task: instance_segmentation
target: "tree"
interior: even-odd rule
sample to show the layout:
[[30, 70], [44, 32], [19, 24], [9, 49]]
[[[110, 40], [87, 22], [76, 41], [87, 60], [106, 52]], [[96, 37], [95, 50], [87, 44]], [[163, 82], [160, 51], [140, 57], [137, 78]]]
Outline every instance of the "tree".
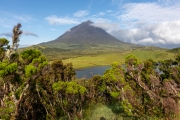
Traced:
[[0, 61], [2, 61], [4, 59], [6, 51], [9, 47], [8, 45], [9, 41], [5, 38], [0, 38]]
[[[57, 104], [59, 108], [59, 112], [59, 117], [65, 117], [63, 116], [67, 115], [69, 120], [76, 118], [81, 119], [83, 118], [83, 108], [85, 100], [85, 96], [84, 98], [86, 92], [86, 88], [80, 85], [75, 82], [71, 81], [71, 82], [66, 81], [68, 82], [57, 81], [59, 82], [53, 84], [53, 88], [55, 96], [57, 96]], [[63, 111], [63, 113], [60, 112], [61, 111]]]
[[[126, 57], [125, 62], [125, 68], [123, 69], [120, 64], [116, 63], [112, 64], [111, 68], [106, 71], [103, 76], [95, 76], [88, 80], [75, 80], [75, 72], [72, 63], [65, 64], [65, 66], [61, 60], [56, 60], [49, 63], [39, 50], [33, 49], [28, 49], [24, 50], [20, 53], [17, 52], [19, 37], [22, 33], [21, 29], [21, 24], [17, 24], [13, 29], [12, 46], [8, 45], [9, 41], [4, 38], [0, 38], [0, 119], [20, 119], [25, 120], [30, 119], [34, 120], [55, 119], [81, 119], [85, 118], [85, 113], [88, 114], [89, 108], [98, 103], [101, 103], [108, 106], [115, 113], [124, 117], [130, 116], [137, 119], [139, 118], [146, 119], [150, 116], [158, 118], [162, 118], [173, 119], [173, 116], [179, 114], [179, 106], [178, 106], [180, 87], [179, 89], [180, 77], [180, 56], [176, 55], [175, 60], [167, 60], [156, 62], [152, 60], [148, 60], [141, 63], [136, 56], [131, 55]], [[154, 70], [159, 67], [161, 71], [160, 74]], [[102, 117], [100, 118], [104, 119], [106, 118]]]
[[51, 77], [50, 78], [51, 71], [50, 66], [44, 57], [44, 56], [41, 55], [40, 51], [36, 50], [33, 50], [29, 49], [31, 50], [26, 50], [21, 53], [20, 55], [22, 60], [21, 59], [21, 64], [23, 68], [24, 74], [20, 77], [23, 77], [23, 83], [20, 87], [22, 88], [15, 91], [20, 95], [16, 96], [19, 98], [18, 101], [18, 106], [16, 107], [15, 116], [16, 119], [52, 119], [54, 118], [56, 113], [55, 112], [54, 105], [55, 105], [54, 101], [55, 101], [53, 94], [52, 87], [51, 88], [52, 84], [50, 81]]
[[[174, 69], [172, 60], [167, 60], [159, 62], [160, 68], [164, 73], [163, 74], [155, 72], [155, 68], [156, 68], [158, 64], [155, 64], [153, 60], [149, 60], [142, 63], [136, 64], [137, 62], [136, 63], [135, 61], [136, 69], [127, 70], [125, 73], [126, 81], [133, 81], [134, 84], [130, 84], [130, 85], [137, 94], [136, 98], [139, 102], [140, 101], [139, 105], [143, 106], [144, 110], [141, 110], [141, 114], [147, 116], [165, 117], [169, 118], [178, 113], [178, 103], [177, 101], [178, 97], [177, 92], [178, 94], [179, 89], [176, 83], [172, 78], [171, 75], [172, 75], [172, 71], [170, 70]], [[126, 63], [134, 63], [132, 59], [126, 59]], [[128, 64], [127, 68], [128, 67], [133, 65], [132, 64]], [[174, 108], [174, 109], [171, 108], [175, 107]], [[164, 77], [161, 76], [166, 76]]]
[[42, 55], [40, 51], [36, 50], [25, 50], [19, 55], [16, 51], [18, 47], [19, 36], [23, 32], [20, 30], [21, 24], [16, 24], [18, 25], [14, 27], [13, 32], [13, 37], [12, 47], [10, 48], [4, 48], [8, 43], [6, 39], [0, 39], [1, 47], [1, 49], [5, 51], [6, 52], [11, 51], [7, 54], [4, 54], [4, 52], [1, 53], [3, 59], [0, 63], [0, 76], [2, 79], [3, 83], [3, 87], [0, 88], [4, 91], [1, 94], [0, 118], [5, 119], [51, 119], [55, 118], [56, 112], [54, 109], [55, 102], [53, 94], [51, 79], [51, 68], [44, 56]]
[[19, 23], [15, 26], [14, 26], [13, 30], [12, 43], [12, 47], [11, 48], [16, 50], [18, 48], [19, 44], [18, 45], [19, 39], [19, 37], [23, 32], [19, 29], [23, 26]]
[[[19, 87], [20, 83], [20, 77], [18, 73], [18, 62], [17, 57], [18, 59], [18, 54], [16, 53], [14, 48], [10, 48], [8, 44], [9, 42], [7, 39], [3, 38], [1, 38], [0, 41], [1, 58], [0, 65], [0, 77], [2, 78], [3, 84], [2, 93], [1, 106], [0, 110], [2, 114], [1, 116], [5, 118], [9, 119], [14, 109], [17, 105], [17, 101], [15, 93], [15, 90]], [[22, 32], [17, 33], [19, 34], [16, 34], [16, 38], [20, 38], [19, 37]], [[21, 24], [18, 24], [18, 25], [13, 28], [15, 29]], [[18, 41], [15, 42], [18, 43]], [[19, 31], [19, 29], [17, 30]]]

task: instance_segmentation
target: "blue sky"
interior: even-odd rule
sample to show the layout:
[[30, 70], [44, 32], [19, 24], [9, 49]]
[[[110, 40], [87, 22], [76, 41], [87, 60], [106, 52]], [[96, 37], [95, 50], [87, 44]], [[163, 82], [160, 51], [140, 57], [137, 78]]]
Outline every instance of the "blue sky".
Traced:
[[0, 37], [4, 37], [11, 41], [12, 27], [18, 23], [22, 24], [23, 35], [21, 35], [20, 41], [20, 45], [31, 45], [49, 41], [55, 39], [61, 35], [72, 27], [77, 25], [85, 21], [90, 20], [94, 22], [93, 26], [102, 28], [112, 35], [121, 40], [127, 42], [137, 44], [147, 45], [151, 45], [163, 47], [176, 47], [180, 46], [180, 0], [0, 0]]

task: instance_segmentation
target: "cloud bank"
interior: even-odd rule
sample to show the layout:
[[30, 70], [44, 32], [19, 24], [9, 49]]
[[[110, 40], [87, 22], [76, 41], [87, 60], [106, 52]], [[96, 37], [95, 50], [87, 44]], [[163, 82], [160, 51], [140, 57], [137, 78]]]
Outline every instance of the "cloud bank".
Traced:
[[79, 11], [78, 11], [75, 13], [74, 14], [75, 17], [83, 17], [89, 15], [89, 11], [85, 10], [81, 10]]
[[117, 19], [121, 22], [114, 23], [111, 21], [105, 21], [101, 23], [99, 22], [94, 23], [93, 26], [102, 28], [103, 29], [120, 40], [125, 42], [143, 45], [148, 45], [162, 47], [166, 47], [170, 48], [175, 47], [179, 47], [180, 45], [180, 15], [179, 17], [180, 11], [180, 2], [175, 0], [169, 1], [171, 0], [159, 0], [158, 2], [148, 3], [129, 3], [124, 5], [122, 9], [119, 10], [116, 14]]
[[107, 19], [100, 18], [96, 18], [92, 20], [95, 22], [91, 24], [92, 26], [101, 28], [105, 30], [106, 31], [108, 31], [114, 29], [118, 29], [119, 28], [119, 24], [115, 23], [114, 23], [111, 21]]
[[44, 18], [52, 25], [62, 25], [79, 24], [87, 20], [90, 20], [94, 22], [91, 26], [99, 27], [103, 29], [120, 40], [123, 41], [136, 44], [144, 45], [148, 45], [162, 47], [168, 47], [170, 48], [180, 46], [180, 1], [178, 0], [158, 0], [153, 2], [135, 3], [126, 3], [125, 4], [123, 0], [111, 0], [112, 4], [116, 4], [120, 6], [116, 11], [114, 10], [99, 11], [97, 14], [92, 15], [91, 16], [89, 11], [87, 10], [81, 10], [74, 13], [73, 16], [69, 17], [63, 17], [51, 16]]
[[[38, 36], [38, 35], [32, 32], [24, 31], [23, 31], [22, 35], [29, 36], [39, 37]], [[4, 33], [0, 33], [0, 36], [4, 36], [9, 38], [12, 37], [13, 33], [11, 32], [8, 32]]]
[[22, 35], [31, 36], [38, 37], [38, 35], [32, 32], [24, 31], [23, 31]]
[[180, 2], [175, 2], [167, 0], [160, 0], [160, 2], [146, 3], [133, 3], [125, 4], [122, 9], [124, 12], [119, 15], [118, 14], [118, 19], [124, 21], [132, 21], [130, 22], [137, 21], [154, 22], [172, 21], [176, 20], [180, 20], [180, 15], [179, 17], [180, 11]]
[[167, 47], [168, 45], [171, 46], [175, 45], [175, 46], [179, 44], [180, 46], [180, 20], [178, 21], [164, 22], [160, 23], [148, 24], [143, 25], [140, 27], [136, 29], [126, 29], [120, 28], [108, 30], [107, 32], [119, 39], [127, 42], [132, 43], [144, 45], [150, 45], [162, 47], [163, 46]]
[[80, 23], [76, 20], [71, 18], [65, 17], [58, 17], [55, 15], [51, 16], [49, 16], [45, 18], [48, 22], [49, 24], [54, 25], [69, 25], [74, 24], [78, 24]]
[[0, 21], [0, 25], [1, 27], [10, 28], [16, 24], [19, 23], [26, 23], [34, 20], [33, 16], [29, 15], [23, 15], [25, 14], [19, 15], [20, 14], [16, 15], [18, 14], [13, 14], [8, 12], [2, 11], [0, 9], [0, 14], [1, 16]]
[[10, 33], [0, 33], [0, 36], [11, 37], [12, 37], [12, 33], [8, 32]]

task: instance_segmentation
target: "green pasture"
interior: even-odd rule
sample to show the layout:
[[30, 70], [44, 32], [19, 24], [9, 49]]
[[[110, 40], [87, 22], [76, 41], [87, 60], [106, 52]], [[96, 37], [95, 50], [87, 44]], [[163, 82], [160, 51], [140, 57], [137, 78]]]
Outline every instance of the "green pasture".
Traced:
[[[153, 47], [144, 47], [124, 49], [109, 48], [104, 49], [101, 47], [98, 49], [70, 49], [52, 48], [40, 46], [34, 46], [29, 48], [31, 49], [39, 49], [46, 57], [49, 61], [60, 59], [62, 60], [64, 64], [69, 63], [71, 62], [73, 65], [75, 69], [85, 68], [95, 66], [110, 65], [114, 62], [118, 62], [121, 64], [123, 64], [125, 59], [128, 55], [134, 55], [140, 59], [138, 60], [144, 61], [148, 59], [152, 59], [156, 61], [168, 59], [174, 59], [175, 53], [170, 51], [169, 49], [164, 49]], [[28, 48], [26, 48], [26, 49], [30, 49]]]
[[70, 58], [63, 60], [64, 63], [69, 63], [70, 61], [73, 65], [75, 69], [80, 68], [82, 68], [94, 66], [106, 65], [110, 65], [114, 62], [120, 62], [118, 63], [123, 64], [126, 56], [131, 55], [131, 54], [136, 56], [140, 59], [138, 60], [144, 61], [148, 59], [152, 59], [156, 61], [168, 59], [174, 59], [174, 53], [168, 52], [167, 50], [161, 49], [153, 49], [155, 50], [149, 49], [139, 49], [135, 50], [123, 51], [124, 52], [120, 51], [114, 51], [100, 54], [92, 55], [87, 55], [89, 54], [82, 56], [78, 57]]

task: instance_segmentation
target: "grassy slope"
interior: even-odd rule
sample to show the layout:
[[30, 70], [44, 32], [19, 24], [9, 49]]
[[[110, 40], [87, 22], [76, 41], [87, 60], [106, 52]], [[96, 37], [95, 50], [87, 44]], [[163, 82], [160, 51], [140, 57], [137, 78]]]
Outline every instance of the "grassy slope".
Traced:
[[145, 50], [139, 49], [136, 50], [123, 52], [119, 51], [120, 52], [105, 53], [97, 55], [92, 56], [88, 55], [83, 56], [81, 57], [71, 58], [63, 60], [64, 63], [72, 62], [74, 66], [74, 68], [80, 68], [93, 66], [102, 65], [109, 65], [113, 63], [114, 62], [118, 62], [122, 64], [124, 63], [125, 57], [126, 57], [131, 54], [136, 56], [142, 61], [149, 59], [152, 59], [157, 61], [160, 60], [169, 59], [173, 59], [174, 55], [173, 53], [167, 52], [168, 51], [161, 49], [153, 50], [143, 49]]
[[83, 49], [64, 49], [54, 48], [50, 48], [39, 46], [35, 46], [30, 48], [35, 48], [41, 50], [43, 53], [47, 58], [50, 61], [54, 60], [59, 59], [63, 60], [64, 63], [69, 63], [69, 62], [73, 63], [73, 65], [75, 69], [88, 67], [102, 65], [110, 65], [114, 62], [118, 62], [122, 64], [124, 63], [125, 57], [126, 57], [131, 54], [136, 56], [142, 61], [149, 59], [152, 59], [157, 61], [160, 60], [168, 59], [172, 59], [174, 58], [174, 54], [173, 52], [169, 52], [169, 50], [152, 47], [142, 47], [135, 49], [126, 49], [108, 48], [99, 47], [94, 49], [93, 48]]

